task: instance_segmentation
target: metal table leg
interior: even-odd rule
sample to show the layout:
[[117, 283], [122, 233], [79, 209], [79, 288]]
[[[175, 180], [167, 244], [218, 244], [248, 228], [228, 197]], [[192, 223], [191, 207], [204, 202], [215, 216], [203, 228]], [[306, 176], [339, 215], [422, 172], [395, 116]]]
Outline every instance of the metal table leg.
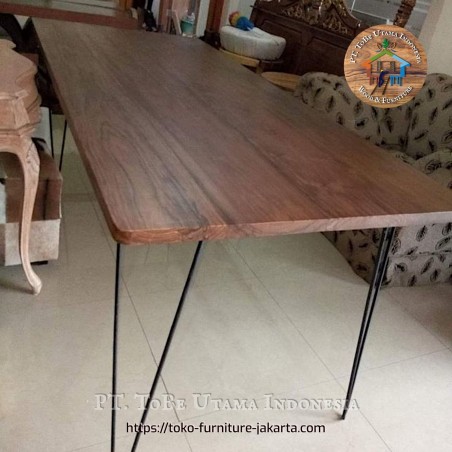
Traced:
[[119, 318], [119, 301], [120, 293], [119, 295], [120, 284], [121, 252], [121, 244], [117, 242], [116, 258], [115, 281], [114, 309], [113, 328], [113, 345], [112, 368], [112, 391], [111, 395], [112, 401], [111, 426], [111, 451], [114, 452], [115, 448], [116, 413], [116, 409], [117, 381], [117, 346]]
[[[146, 403], [144, 411], [141, 418], [141, 424], [145, 423], [150, 405], [153, 398], [156, 387], [167, 357], [171, 344], [182, 310], [187, 295], [189, 290], [202, 248], [203, 243], [201, 240], [197, 245], [184, 287], [177, 308], [163, 351]], [[121, 246], [118, 242], [117, 246], [116, 263], [115, 292], [114, 313], [113, 344], [113, 360], [112, 383], [112, 406], [111, 429], [111, 451], [114, 452], [115, 448], [116, 412], [117, 378], [117, 362], [118, 340], [119, 301], [120, 276], [121, 258]], [[136, 450], [141, 436], [141, 430], [136, 435], [132, 448], [132, 452]]]
[[348, 411], [361, 359], [371, 320], [379, 292], [386, 270], [388, 261], [388, 257], [392, 242], [395, 232], [395, 228], [387, 228], [383, 229], [373, 275], [369, 289], [360, 330], [354, 359], [344, 408], [341, 419], [345, 419]]
[[63, 133], [62, 141], [61, 146], [60, 156], [59, 165], [59, 170], [61, 173], [63, 163], [63, 159], [65, 147], [66, 138], [68, 123], [67, 124], [67, 119], [65, 119]]
[[[372, 281], [369, 288], [367, 299], [357, 345], [344, 408], [341, 419], [345, 419], [348, 411], [363, 351], [375, 305], [387, 266], [389, 253], [396, 228], [385, 228], [382, 233]], [[165, 345], [145, 406], [140, 423], [145, 424], [152, 399], [168, 353], [193, 276], [203, 244], [201, 240], [197, 246], [181, 296]], [[113, 346], [113, 366], [112, 389], [112, 411], [111, 434], [111, 452], [115, 451], [115, 438], [116, 412], [115, 408], [116, 398], [117, 350], [119, 304], [119, 286], [121, 258], [121, 245], [117, 243], [115, 291], [114, 325]], [[136, 435], [131, 451], [135, 452], [141, 436], [141, 429]]]

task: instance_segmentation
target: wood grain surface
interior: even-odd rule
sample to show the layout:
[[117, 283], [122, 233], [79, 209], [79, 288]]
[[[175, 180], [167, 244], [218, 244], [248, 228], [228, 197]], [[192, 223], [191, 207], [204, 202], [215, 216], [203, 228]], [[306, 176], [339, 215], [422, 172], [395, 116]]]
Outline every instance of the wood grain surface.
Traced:
[[37, 0], [0, 0], [0, 13], [5, 13], [33, 17], [42, 18], [109, 26], [127, 29], [134, 29], [138, 28], [138, 24], [137, 20], [133, 19], [130, 11], [121, 10], [116, 1], [112, 0]]
[[279, 87], [287, 90], [293, 92], [295, 91], [301, 79], [301, 76], [294, 74], [290, 74], [282, 72], [274, 72], [268, 71], [261, 74], [262, 77], [271, 83]]
[[377, 227], [452, 221], [452, 194], [431, 179], [368, 143], [304, 105], [300, 101], [199, 40], [168, 35], [38, 20], [36, 29], [64, 110], [112, 234], [118, 242], [127, 244], [158, 243]]

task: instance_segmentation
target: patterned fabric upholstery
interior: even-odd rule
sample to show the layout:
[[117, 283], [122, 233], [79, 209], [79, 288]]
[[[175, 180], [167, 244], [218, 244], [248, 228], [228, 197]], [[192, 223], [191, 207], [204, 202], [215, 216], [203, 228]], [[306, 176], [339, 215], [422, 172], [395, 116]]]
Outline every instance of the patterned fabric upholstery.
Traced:
[[[452, 189], [452, 77], [444, 74], [429, 74], [423, 88], [413, 101], [394, 109], [378, 109], [361, 102], [351, 91], [343, 77], [322, 73], [308, 73], [303, 76], [295, 92], [302, 102], [324, 113], [340, 124], [380, 147], [397, 158], [423, 172], [444, 186]], [[452, 223], [397, 228], [396, 234], [390, 256], [384, 284], [407, 286], [445, 282], [452, 282]], [[325, 233], [326, 237], [338, 248], [358, 275], [370, 282], [372, 275], [380, 237], [381, 230], [357, 230]]]
[[334, 75], [323, 73], [311, 73], [303, 75], [294, 95], [301, 98], [302, 102], [312, 107], [325, 113], [334, 120], [360, 136], [377, 144], [379, 137], [378, 110], [358, 100], [349, 88], [344, 78]]
[[407, 145], [405, 150], [408, 155], [416, 159], [429, 155], [443, 148], [452, 149], [452, 77], [439, 74], [433, 74], [428, 77], [422, 89], [414, 100], [413, 113], [411, 118], [407, 136]]

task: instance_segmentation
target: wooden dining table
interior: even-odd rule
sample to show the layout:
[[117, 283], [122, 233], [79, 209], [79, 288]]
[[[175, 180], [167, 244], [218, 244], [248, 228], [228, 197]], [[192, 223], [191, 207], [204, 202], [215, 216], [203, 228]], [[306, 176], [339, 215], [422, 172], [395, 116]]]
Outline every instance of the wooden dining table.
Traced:
[[[144, 423], [181, 314], [203, 243], [210, 240], [354, 229], [383, 228], [374, 274], [366, 302], [342, 418], [346, 416], [377, 297], [384, 275], [395, 226], [452, 222], [452, 194], [433, 180], [304, 105], [289, 93], [281, 90], [199, 40], [161, 34], [150, 34], [82, 24], [36, 20], [35, 26], [57, 93], [111, 233], [117, 244], [113, 334], [112, 409], [111, 449], [115, 449], [115, 420], [114, 397], [116, 390], [118, 323], [120, 300], [121, 249], [125, 245], [198, 242], [193, 260], [141, 419]], [[137, 433], [132, 451], [137, 449], [141, 435]]]

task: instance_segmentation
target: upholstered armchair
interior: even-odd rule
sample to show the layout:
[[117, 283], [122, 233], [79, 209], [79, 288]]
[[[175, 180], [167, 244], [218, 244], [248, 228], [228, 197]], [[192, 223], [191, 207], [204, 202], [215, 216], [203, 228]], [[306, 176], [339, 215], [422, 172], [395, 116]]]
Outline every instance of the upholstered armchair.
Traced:
[[[429, 74], [424, 86], [414, 100], [402, 106], [391, 109], [377, 109], [360, 101], [350, 90], [345, 80], [341, 77], [323, 73], [308, 73], [303, 76], [294, 94], [305, 104], [324, 113], [335, 121], [383, 149], [380, 152], [388, 152], [426, 174], [444, 186], [452, 189], [452, 77], [444, 74]], [[409, 286], [442, 282], [452, 282], [452, 223], [398, 228], [391, 252], [384, 284]], [[357, 274], [369, 282], [371, 278], [381, 230], [356, 230], [324, 234], [344, 256]]]

